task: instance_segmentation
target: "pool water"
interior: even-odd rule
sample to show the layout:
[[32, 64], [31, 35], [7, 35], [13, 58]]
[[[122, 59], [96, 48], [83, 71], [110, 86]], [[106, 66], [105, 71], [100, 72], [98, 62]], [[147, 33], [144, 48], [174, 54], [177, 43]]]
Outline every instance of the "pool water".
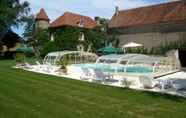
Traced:
[[99, 70], [105, 72], [120, 72], [135, 73], [152, 73], [153, 71], [153, 69], [152, 68], [142, 67], [135, 67], [137, 66], [133, 67], [119, 66], [114, 65], [113, 67], [113, 65], [97, 64], [75, 64], [72, 66], [79, 67], [86, 69], [87, 68]]

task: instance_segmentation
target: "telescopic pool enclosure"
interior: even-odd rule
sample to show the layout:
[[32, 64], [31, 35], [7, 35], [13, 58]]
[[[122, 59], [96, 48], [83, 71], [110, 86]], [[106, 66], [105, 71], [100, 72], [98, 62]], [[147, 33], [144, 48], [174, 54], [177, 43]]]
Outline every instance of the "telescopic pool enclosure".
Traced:
[[[85, 64], [85, 65], [77, 65], [80, 66], [83, 68], [86, 67], [94, 67], [98, 69], [103, 67], [108, 69], [111, 68], [113, 68], [109, 70], [116, 70], [113, 72], [120, 72], [117, 70], [121, 70], [122, 68], [122, 72], [127, 72], [127, 69], [130, 68], [137, 68], [138, 70], [143, 69], [143, 70], [146, 69], [150, 70], [154, 73], [155, 72], [164, 72], [179, 69], [180, 65], [175, 61], [177, 60], [167, 57], [160, 57], [150, 56], [142, 54], [115, 54], [107, 55], [99, 57], [96, 54], [87, 52], [79, 51], [61, 51], [57, 52], [52, 52], [46, 55], [43, 61], [43, 64], [57, 65], [55, 66], [61, 65], [65, 63], [67, 65], [81, 64]], [[89, 64], [92, 63], [92, 65], [86, 65], [87, 64]]]
[[69, 63], [67, 64], [72, 64], [87, 63], [95, 63], [98, 57], [96, 54], [87, 52], [79, 51], [60, 51], [56, 52], [52, 52], [46, 55], [43, 61], [43, 64], [59, 65], [60, 65], [61, 62], [66, 61]]
[[155, 72], [160, 71], [175, 70], [179, 68], [179, 64], [173, 59], [166, 57], [157, 57], [151, 56], [140, 54], [124, 54], [120, 55], [112, 54], [113, 55], [108, 55], [102, 56], [97, 59], [96, 64], [110, 64], [119, 66], [136, 67], [143, 67], [152, 68], [152, 71]]

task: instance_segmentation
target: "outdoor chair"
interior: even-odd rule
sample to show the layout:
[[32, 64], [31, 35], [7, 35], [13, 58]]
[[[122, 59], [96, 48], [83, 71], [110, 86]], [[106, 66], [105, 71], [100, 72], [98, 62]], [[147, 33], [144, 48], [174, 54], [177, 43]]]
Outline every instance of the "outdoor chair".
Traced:
[[33, 69], [32, 65], [31, 65], [27, 62], [25, 62], [23, 68], [24, 69]]
[[180, 90], [186, 90], [186, 79], [172, 78], [174, 79], [170, 79], [172, 82], [172, 86], [175, 90], [179, 91]]
[[92, 75], [93, 79], [91, 79], [95, 82], [103, 82], [113, 79], [113, 76], [111, 74], [107, 73], [105, 73], [101, 71], [94, 69], [90, 69], [90, 71]]
[[161, 86], [161, 89], [169, 89], [173, 88], [173, 84], [172, 80], [168, 79], [169, 80], [157, 80]]
[[39, 61], [36, 61], [36, 63], [38, 67], [37, 69], [36, 67], [37, 71], [38, 71], [42, 70], [43, 66]]
[[56, 70], [59, 70], [60, 67], [57, 67], [50, 64], [46, 64], [48, 65], [42, 65], [42, 70], [48, 73], [56, 73]]
[[118, 83], [119, 81], [119, 80], [112, 78], [108, 79], [106, 79], [104, 80], [104, 84], [108, 84], [109, 86], [109, 84]]
[[41, 64], [39, 61], [36, 61], [37, 66], [38, 65], [42, 65]]
[[148, 89], [152, 89], [156, 87], [161, 88], [161, 86], [160, 82], [153, 79], [153, 77], [147, 76], [140, 76], [139, 79], [140, 82], [143, 87], [144, 88]]
[[88, 80], [93, 78], [91, 73], [89, 69], [87, 68], [81, 68], [80, 73], [81, 71], [81, 74], [80, 79], [84, 80]]

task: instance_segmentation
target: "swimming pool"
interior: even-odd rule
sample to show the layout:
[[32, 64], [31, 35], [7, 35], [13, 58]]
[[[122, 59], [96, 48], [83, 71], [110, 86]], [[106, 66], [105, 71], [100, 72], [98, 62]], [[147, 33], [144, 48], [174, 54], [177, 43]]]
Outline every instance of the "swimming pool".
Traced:
[[101, 64], [73, 64], [72, 66], [78, 67], [86, 69], [86, 68], [99, 70], [105, 72], [120, 72], [135, 73], [152, 73], [153, 71], [153, 69], [152, 68], [144, 67], [140, 67], [136, 66], [138, 67], [134, 66], [136, 67], [128, 66], [128, 67], [121, 65], [123, 66], [117, 65]]

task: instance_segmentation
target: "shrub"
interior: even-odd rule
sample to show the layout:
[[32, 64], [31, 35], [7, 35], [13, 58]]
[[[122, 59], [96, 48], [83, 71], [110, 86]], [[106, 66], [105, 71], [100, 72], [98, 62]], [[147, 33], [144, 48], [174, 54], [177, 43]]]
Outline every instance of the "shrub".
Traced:
[[43, 45], [41, 50], [40, 51], [40, 56], [43, 57], [47, 55], [49, 53], [55, 51], [57, 51], [57, 48], [55, 43], [53, 42], [48, 42]]
[[175, 49], [181, 49], [186, 47], [186, 41], [184, 40], [178, 40], [180, 41], [166, 42], [161, 45], [151, 49], [150, 52], [151, 54], [158, 55], [164, 55], [169, 51]]
[[163, 44], [156, 47], [152, 47], [149, 51], [148, 49], [143, 47], [144, 48], [139, 47], [141, 48], [131, 48], [127, 49], [127, 52], [130, 53], [139, 53], [143, 54], [158, 55], [164, 55], [169, 51], [175, 49], [182, 49], [186, 47], [186, 41], [184, 40], [181, 40], [177, 41], [169, 42], [161, 43]]

